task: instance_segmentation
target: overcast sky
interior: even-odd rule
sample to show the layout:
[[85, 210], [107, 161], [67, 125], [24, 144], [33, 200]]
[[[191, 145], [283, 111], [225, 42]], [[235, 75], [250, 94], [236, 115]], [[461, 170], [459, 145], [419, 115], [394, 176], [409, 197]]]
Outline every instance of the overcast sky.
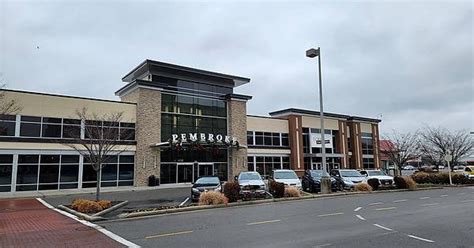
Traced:
[[253, 99], [248, 103], [248, 114], [266, 115], [272, 111], [292, 107], [319, 110], [317, 82], [317, 60], [305, 58], [305, 49], [321, 46], [325, 111], [330, 112], [380, 118], [382, 133], [392, 130], [412, 131], [426, 124], [474, 131], [473, 32], [473, 3], [469, 1], [407, 2], [350, 1], [306, 2], [207, 2], [202, 3], [153, 1], [105, 1], [99, 4], [94, 1], [67, 1], [8, 1], [0, 0], [0, 79], [13, 89], [110, 99], [118, 99], [113, 93], [124, 84], [120, 78], [145, 59], [150, 59], [252, 78], [250, 84], [234, 89], [237, 93], [253, 95]]

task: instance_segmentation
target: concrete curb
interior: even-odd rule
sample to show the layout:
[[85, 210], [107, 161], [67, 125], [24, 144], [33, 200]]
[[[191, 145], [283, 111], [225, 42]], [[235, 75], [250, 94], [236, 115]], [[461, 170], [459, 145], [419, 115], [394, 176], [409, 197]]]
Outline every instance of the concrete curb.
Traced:
[[307, 195], [296, 198], [286, 197], [288, 198], [277, 198], [260, 200], [250, 201], [236, 202], [227, 204], [200, 206], [194, 206], [177, 208], [158, 210], [148, 211], [129, 213], [124, 213], [117, 216], [121, 219], [148, 216], [161, 215], [168, 214], [186, 212], [219, 208], [231, 207], [251, 205], [265, 204], [292, 201], [323, 198], [327, 198], [358, 195], [364, 194], [383, 193], [387, 193], [409, 191], [429, 190], [436, 189], [441, 189], [444, 187], [428, 187], [424, 188], [420, 188], [416, 190], [402, 189], [384, 190], [380, 191], [364, 192], [355, 191], [347, 192], [342, 192], [322, 195], [314, 194]]
[[97, 216], [93, 216], [82, 213], [69, 208], [63, 205], [58, 205], [58, 207], [57, 208], [65, 211], [76, 216], [81, 219], [83, 219], [89, 221], [93, 222], [91, 221], [105, 220], [105, 218]]
[[120, 203], [110, 207], [111, 208], [108, 208], [92, 215], [93, 216], [101, 216], [108, 213], [113, 211], [124, 206], [128, 204], [128, 201], [124, 201]]

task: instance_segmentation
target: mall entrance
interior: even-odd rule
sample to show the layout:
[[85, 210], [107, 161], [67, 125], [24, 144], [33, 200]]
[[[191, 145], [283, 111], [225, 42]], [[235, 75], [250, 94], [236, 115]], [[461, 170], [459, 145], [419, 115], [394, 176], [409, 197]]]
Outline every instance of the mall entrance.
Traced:
[[204, 162], [206, 163], [193, 162], [195, 163], [177, 163], [177, 183], [192, 183], [196, 181], [199, 177], [216, 175], [217, 173], [214, 167], [214, 163]]

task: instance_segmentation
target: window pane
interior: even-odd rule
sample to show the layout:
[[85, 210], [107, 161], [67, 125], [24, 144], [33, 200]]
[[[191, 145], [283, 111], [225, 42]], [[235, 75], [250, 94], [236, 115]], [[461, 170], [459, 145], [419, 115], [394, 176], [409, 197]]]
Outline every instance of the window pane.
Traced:
[[62, 155], [61, 160], [61, 162], [62, 164], [67, 163], [78, 163], [79, 161], [79, 156], [77, 155]]
[[0, 121], [0, 136], [14, 136], [15, 134], [15, 122]]
[[5, 164], [5, 163], [9, 164], [13, 163], [13, 155], [0, 155], [0, 163]]
[[97, 176], [96, 172], [93, 168], [92, 165], [88, 164], [84, 164], [83, 167], [83, 181], [95, 181], [97, 180]]
[[12, 165], [0, 165], [0, 185], [6, 185], [11, 184], [12, 174]]
[[39, 182], [42, 183], [53, 183], [58, 182], [59, 170], [59, 165], [41, 165], [40, 168]]
[[179, 113], [193, 114], [193, 99], [192, 97], [182, 96], [178, 96], [178, 103]]
[[27, 116], [21, 116], [21, 121], [33, 122], [37, 122], [40, 123], [41, 121], [41, 117]]
[[280, 146], [280, 138], [279, 133], [273, 133], [273, 146]]
[[63, 119], [63, 123], [66, 124], [72, 124], [79, 125], [81, 124], [81, 120], [77, 119]]
[[19, 155], [18, 158], [18, 163], [21, 164], [26, 164], [28, 163], [37, 164], [39, 160], [39, 156], [37, 155]]
[[43, 117], [43, 123], [57, 123], [61, 124], [62, 121], [61, 118], [55, 118], [47, 117]]
[[65, 138], [79, 138], [80, 136], [81, 128], [80, 126], [64, 125], [63, 128], [63, 132], [62, 137]]
[[162, 164], [160, 167], [160, 179], [161, 183], [176, 183], [176, 164]]
[[40, 137], [40, 133], [41, 125], [39, 124], [25, 123], [21, 123], [20, 130], [20, 136], [29, 137]]
[[134, 156], [132, 155], [121, 155], [120, 158], [120, 163], [134, 163]]
[[119, 167], [119, 180], [133, 180], [134, 176], [134, 164], [120, 164]]
[[135, 140], [135, 129], [127, 129], [121, 128], [120, 131], [120, 140]]
[[59, 163], [59, 160], [60, 156], [58, 155], [41, 155], [41, 164], [46, 163]]
[[60, 182], [77, 182], [78, 180], [79, 165], [77, 164], [61, 164], [61, 171]]
[[16, 116], [14, 115], [1, 115], [0, 113], [0, 120], [14, 121], [16, 120]]
[[117, 179], [117, 164], [105, 164], [103, 168], [102, 169], [102, 176], [101, 180], [104, 181], [118, 180]]
[[18, 166], [17, 179], [17, 184], [32, 184], [37, 183], [38, 169], [38, 165], [20, 165]]

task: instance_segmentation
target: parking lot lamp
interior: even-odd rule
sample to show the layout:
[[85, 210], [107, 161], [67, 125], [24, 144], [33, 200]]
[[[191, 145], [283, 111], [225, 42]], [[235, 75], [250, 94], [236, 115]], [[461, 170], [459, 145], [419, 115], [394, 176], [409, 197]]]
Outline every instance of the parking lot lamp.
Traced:
[[319, 77], [319, 89], [320, 111], [320, 124], [321, 144], [322, 164], [323, 170], [323, 174], [321, 180], [321, 193], [325, 194], [331, 192], [331, 182], [330, 177], [327, 171], [326, 163], [325, 138], [324, 120], [323, 103], [322, 83], [321, 66], [321, 61], [320, 46], [316, 49], [312, 48], [306, 51], [306, 56], [310, 58], [318, 57]]

